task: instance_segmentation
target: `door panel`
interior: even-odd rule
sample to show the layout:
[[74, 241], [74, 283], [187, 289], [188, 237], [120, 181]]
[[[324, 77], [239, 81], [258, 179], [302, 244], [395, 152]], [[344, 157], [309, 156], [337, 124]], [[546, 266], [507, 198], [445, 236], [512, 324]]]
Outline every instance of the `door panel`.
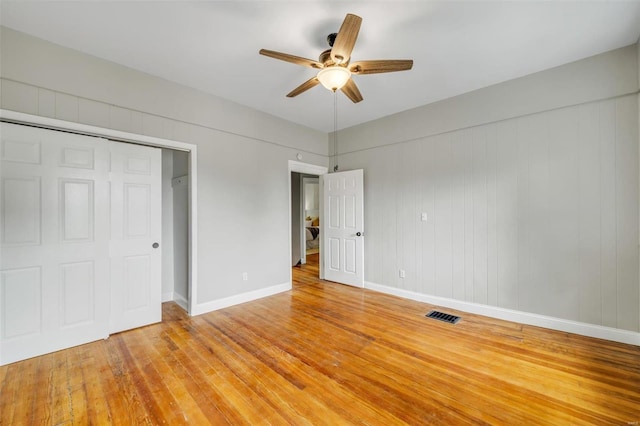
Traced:
[[344, 246], [345, 255], [344, 253], [345, 264], [344, 267], [345, 272], [352, 274], [357, 274], [357, 266], [356, 262], [357, 252], [356, 241], [352, 239], [345, 239]]
[[10, 339], [24, 337], [39, 333], [41, 329], [41, 306], [42, 292], [41, 269], [37, 267], [3, 271], [2, 275], [3, 327], [3, 338]]
[[0, 175], [2, 181], [0, 198], [1, 226], [0, 290], [2, 299], [0, 318], [0, 363], [4, 364], [103, 338], [108, 336], [109, 298], [108, 210], [104, 208], [108, 185], [108, 145], [97, 138], [4, 123], [0, 123], [2, 157]]
[[154, 243], [160, 243], [161, 231], [161, 150], [155, 148], [117, 143], [111, 143], [111, 207], [112, 211], [111, 230], [111, 265], [112, 315], [110, 329], [112, 333], [146, 325], [161, 321], [161, 248], [153, 248]]
[[95, 291], [94, 268], [94, 261], [85, 261], [64, 264], [60, 266], [62, 304], [61, 308], [62, 316], [62, 327], [94, 321], [94, 307], [92, 302]]
[[333, 271], [340, 272], [341, 266], [340, 239], [336, 238], [329, 238], [329, 254], [326, 256], [329, 260], [329, 268]]
[[41, 210], [40, 206], [41, 194], [40, 177], [2, 177], [2, 243], [5, 245], [39, 245], [41, 236], [40, 229], [40, 218]]
[[60, 164], [62, 166], [89, 169], [93, 169], [94, 165], [94, 150], [90, 148], [70, 147], [62, 148], [62, 152]]
[[324, 242], [323, 246], [327, 248], [323, 258], [324, 279], [360, 287], [364, 287], [364, 247], [363, 236], [364, 226], [363, 203], [363, 170], [358, 170], [322, 175], [324, 191], [323, 199], [324, 203], [324, 216], [323, 220], [326, 224], [323, 228]]
[[94, 193], [94, 182], [89, 180], [65, 179], [60, 179], [60, 203], [62, 223], [61, 233], [63, 242], [67, 243], [72, 242], [93, 241], [94, 217], [93, 207], [95, 202]]
[[41, 160], [41, 144], [39, 140], [31, 140], [26, 136], [13, 134], [11, 135], [3, 135], [2, 154], [2, 160], [8, 162], [31, 164], [40, 164]]
[[125, 216], [125, 221], [124, 238], [129, 239], [150, 237], [150, 228], [149, 224], [151, 216], [151, 186], [139, 184], [124, 184], [124, 199], [125, 203], [123, 212]]
[[149, 288], [149, 266], [150, 268], [149, 256], [130, 256], [124, 258], [124, 282], [126, 290], [125, 298], [126, 302], [125, 309], [129, 311], [148, 308], [150, 304], [149, 295], [146, 290]]
[[151, 163], [152, 161], [148, 154], [136, 155], [137, 154], [132, 154], [127, 156], [124, 160], [125, 161], [124, 168], [125, 173], [130, 174], [151, 175], [152, 171]]
[[356, 208], [355, 203], [356, 205], [356, 200], [355, 196], [344, 196], [344, 223], [345, 229], [349, 229], [355, 233], [356, 231]]
[[335, 229], [340, 228], [341, 224], [341, 217], [340, 212], [341, 214], [340, 203], [340, 198], [336, 196], [329, 196], [328, 200], [329, 214], [329, 219], [328, 223], [331, 227]]

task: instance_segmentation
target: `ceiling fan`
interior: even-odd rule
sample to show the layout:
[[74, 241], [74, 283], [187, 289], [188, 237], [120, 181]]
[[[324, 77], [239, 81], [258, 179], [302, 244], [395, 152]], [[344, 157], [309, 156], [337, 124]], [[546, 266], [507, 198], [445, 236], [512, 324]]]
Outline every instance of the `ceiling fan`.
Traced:
[[321, 53], [317, 61], [271, 50], [261, 49], [259, 53], [266, 56], [304, 66], [320, 70], [317, 75], [306, 81], [285, 96], [294, 97], [320, 84], [332, 91], [341, 90], [353, 103], [362, 102], [363, 98], [351, 75], [360, 75], [401, 71], [412, 69], [413, 60], [367, 60], [350, 63], [351, 54], [355, 44], [362, 21], [361, 17], [351, 14], [347, 14], [340, 28], [338, 33], [330, 34], [327, 38], [330, 48]]

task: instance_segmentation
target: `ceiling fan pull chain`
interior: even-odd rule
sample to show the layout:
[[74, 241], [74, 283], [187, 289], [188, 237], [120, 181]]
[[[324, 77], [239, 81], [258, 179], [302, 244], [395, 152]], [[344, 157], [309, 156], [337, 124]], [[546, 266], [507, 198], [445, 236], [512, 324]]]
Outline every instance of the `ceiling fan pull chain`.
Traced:
[[338, 162], [337, 164], [338, 156], [338, 145], [337, 122], [338, 117], [337, 110], [337, 91], [334, 90], [334, 94], [333, 92], [334, 98], [334, 167], [333, 171], [336, 172], [338, 171]]

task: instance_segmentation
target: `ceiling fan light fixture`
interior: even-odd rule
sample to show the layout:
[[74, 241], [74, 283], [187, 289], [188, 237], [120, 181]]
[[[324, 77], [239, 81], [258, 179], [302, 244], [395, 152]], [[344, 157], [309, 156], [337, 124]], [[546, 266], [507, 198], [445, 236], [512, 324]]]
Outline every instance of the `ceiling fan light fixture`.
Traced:
[[332, 66], [321, 69], [317, 75], [317, 77], [321, 84], [330, 91], [334, 91], [339, 90], [347, 83], [351, 76], [351, 72], [347, 68], [339, 66]]
[[361, 26], [362, 18], [353, 14], [347, 14], [338, 33], [332, 33], [327, 38], [330, 49], [323, 50], [317, 61], [280, 52], [264, 49], [258, 51], [261, 55], [315, 69], [317, 74], [291, 91], [286, 96], [290, 98], [297, 96], [306, 91], [321, 84], [329, 90], [335, 93], [339, 90], [355, 104], [364, 100], [355, 82], [351, 77], [352, 74], [360, 75], [395, 72], [412, 69], [413, 60], [365, 60], [350, 63], [351, 55]]

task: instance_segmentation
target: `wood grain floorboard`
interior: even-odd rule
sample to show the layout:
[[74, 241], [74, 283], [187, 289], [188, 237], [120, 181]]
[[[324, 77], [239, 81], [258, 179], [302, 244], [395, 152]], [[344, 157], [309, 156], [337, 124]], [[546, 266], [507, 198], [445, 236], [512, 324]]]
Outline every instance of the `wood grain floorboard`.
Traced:
[[455, 326], [423, 317], [435, 306], [318, 280], [317, 255], [308, 255], [308, 264], [293, 268], [294, 290], [192, 318], [174, 303], [163, 304], [163, 323], [113, 335], [108, 339], [0, 367], [0, 425], [80, 425], [95, 424], [134, 425], [224, 425], [394, 425], [398, 424], [427, 425], [489, 424], [496, 425], [631, 425], [640, 423], [640, 347], [580, 336], [444, 309], [440, 309], [463, 317]]

